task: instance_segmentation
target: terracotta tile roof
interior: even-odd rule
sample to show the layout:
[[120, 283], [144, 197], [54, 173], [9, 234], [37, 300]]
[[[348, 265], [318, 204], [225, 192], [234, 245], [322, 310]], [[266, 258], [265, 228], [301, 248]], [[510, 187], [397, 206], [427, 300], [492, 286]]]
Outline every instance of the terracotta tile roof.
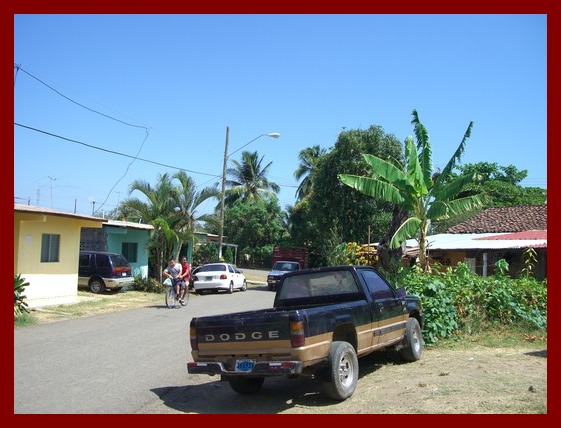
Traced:
[[474, 238], [474, 240], [543, 240], [547, 240], [547, 230], [530, 230], [528, 231], [518, 232], [478, 238]]
[[547, 205], [536, 205], [534, 206], [524, 206], [494, 207], [486, 209], [473, 217], [463, 222], [449, 228], [446, 232], [454, 234], [467, 233], [507, 233], [522, 232], [532, 230], [547, 230]]

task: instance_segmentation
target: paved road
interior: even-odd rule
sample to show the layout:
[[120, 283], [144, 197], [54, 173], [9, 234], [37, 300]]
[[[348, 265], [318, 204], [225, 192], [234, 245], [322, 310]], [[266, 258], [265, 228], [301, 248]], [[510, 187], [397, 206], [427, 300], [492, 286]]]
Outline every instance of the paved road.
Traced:
[[[271, 307], [275, 293], [267, 291], [266, 286], [252, 285], [247, 291], [225, 294], [194, 296], [187, 307], [173, 310], [161, 305], [23, 328], [14, 329], [14, 414], [40, 413], [51, 414], [104, 413], [245, 413], [239, 402], [240, 398], [224, 383], [205, 375], [188, 375], [185, 362], [191, 361], [188, 326], [192, 317], [197, 316]], [[218, 390], [229, 399], [233, 396], [234, 406], [223, 407], [223, 400], [208, 399], [215, 396]]]

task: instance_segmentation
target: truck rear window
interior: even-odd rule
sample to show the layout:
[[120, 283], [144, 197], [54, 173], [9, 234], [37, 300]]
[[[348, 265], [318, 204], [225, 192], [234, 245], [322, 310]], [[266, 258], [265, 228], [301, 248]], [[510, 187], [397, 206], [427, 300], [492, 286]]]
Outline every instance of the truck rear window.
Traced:
[[321, 272], [285, 277], [282, 286], [278, 292], [277, 299], [286, 299], [327, 296], [331, 295], [352, 294], [358, 293], [359, 290], [354, 278], [349, 271], [331, 271], [327, 272]]
[[294, 271], [299, 270], [299, 264], [297, 263], [277, 262], [273, 265], [273, 270], [290, 271]]

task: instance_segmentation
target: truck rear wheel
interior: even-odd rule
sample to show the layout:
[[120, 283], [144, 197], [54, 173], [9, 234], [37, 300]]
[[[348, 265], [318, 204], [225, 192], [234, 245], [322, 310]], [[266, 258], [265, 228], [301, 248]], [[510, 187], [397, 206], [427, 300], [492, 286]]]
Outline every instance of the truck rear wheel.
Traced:
[[254, 393], [260, 390], [264, 382], [264, 377], [251, 377], [235, 376], [227, 378], [231, 388], [236, 392], [242, 394], [247, 394]]
[[331, 398], [342, 401], [348, 398], [354, 393], [357, 384], [359, 371], [358, 360], [355, 350], [352, 345], [347, 342], [340, 341], [336, 341], [332, 343], [328, 361], [329, 367], [329, 372], [327, 376], [327, 380], [323, 382], [324, 393]]
[[420, 326], [416, 318], [411, 317], [408, 320], [406, 327], [405, 336], [403, 340], [403, 348], [399, 350], [400, 357], [408, 362], [418, 361], [421, 358], [423, 342], [421, 330]]

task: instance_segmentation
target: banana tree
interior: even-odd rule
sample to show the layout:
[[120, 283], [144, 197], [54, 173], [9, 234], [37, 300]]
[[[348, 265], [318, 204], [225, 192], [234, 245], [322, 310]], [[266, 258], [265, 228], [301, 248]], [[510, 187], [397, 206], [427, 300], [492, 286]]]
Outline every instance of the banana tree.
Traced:
[[470, 123], [456, 151], [443, 170], [436, 174], [432, 165], [432, 152], [427, 130], [420, 121], [416, 110], [412, 110], [412, 122], [417, 142], [409, 135], [405, 141], [405, 165], [394, 158], [387, 160], [368, 154], [361, 154], [371, 169], [371, 175], [366, 177], [349, 174], [338, 174], [339, 181], [366, 195], [395, 204], [409, 213], [409, 217], [402, 223], [390, 241], [390, 248], [398, 248], [404, 240], [417, 237], [419, 244], [419, 263], [424, 272], [430, 270], [427, 254], [427, 234], [431, 221], [443, 220], [461, 213], [471, 212], [483, 205], [483, 195], [474, 195], [466, 197], [458, 197], [463, 187], [477, 179], [475, 174], [453, 176], [452, 171], [460, 160], [465, 148], [466, 142], [470, 136], [473, 122]]

